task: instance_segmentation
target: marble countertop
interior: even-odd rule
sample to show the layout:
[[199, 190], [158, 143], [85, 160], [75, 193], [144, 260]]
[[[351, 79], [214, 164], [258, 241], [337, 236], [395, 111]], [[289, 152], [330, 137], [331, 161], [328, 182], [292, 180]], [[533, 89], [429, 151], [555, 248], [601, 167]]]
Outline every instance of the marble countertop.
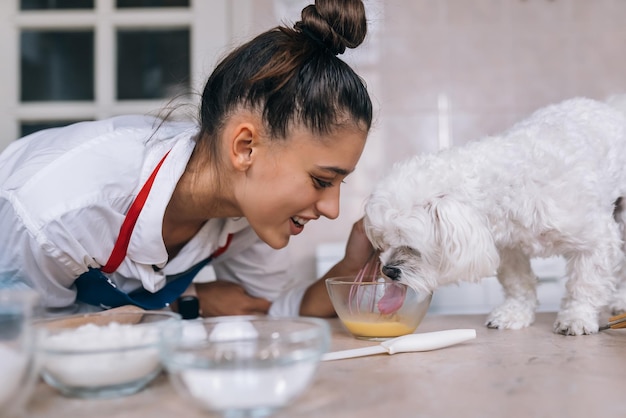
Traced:
[[[602, 331], [599, 335], [567, 337], [551, 333], [555, 313], [539, 313], [534, 326], [518, 331], [489, 330], [483, 325], [484, 315], [431, 315], [426, 317], [416, 333], [458, 328], [475, 328], [478, 338], [458, 345], [429, 352], [386, 354], [321, 363], [313, 383], [296, 401], [273, 416], [277, 418], [314, 417], [412, 417], [569, 417], [626, 417], [626, 329]], [[65, 398], [43, 382], [39, 382], [28, 405], [27, 418], [87, 417], [92, 418], [133, 417], [168, 418], [182, 416], [189, 418], [212, 417], [209, 413], [198, 410], [177, 395], [165, 376], [161, 375], [148, 387], [135, 395], [107, 400], [90, 400]], [[333, 330], [332, 351], [373, 345], [377, 343], [353, 339], [336, 320], [329, 320]]]

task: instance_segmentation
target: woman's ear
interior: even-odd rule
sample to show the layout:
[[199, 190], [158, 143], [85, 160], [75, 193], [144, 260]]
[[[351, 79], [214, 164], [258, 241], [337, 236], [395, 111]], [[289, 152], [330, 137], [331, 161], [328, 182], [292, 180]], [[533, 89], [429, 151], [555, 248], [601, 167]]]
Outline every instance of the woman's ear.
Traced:
[[253, 123], [239, 123], [230, 131], [229, 138], [229, 154], [232, 165], [239, 171], [246, 171], [250, 166], [256, 156], [258, 141], [258, 132]]

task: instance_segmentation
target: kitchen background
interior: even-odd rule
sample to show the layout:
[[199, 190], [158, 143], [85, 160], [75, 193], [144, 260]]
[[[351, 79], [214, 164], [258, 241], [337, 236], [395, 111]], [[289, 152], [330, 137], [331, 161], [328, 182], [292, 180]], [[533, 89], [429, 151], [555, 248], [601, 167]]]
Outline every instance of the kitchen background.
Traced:
[[[602, 100], [613, 94], [626, 93], [626, 24], [626, 0], [366, 0], [370, 32], [365, 44], [343, 56], [366, 81], [375, 105], [375, 122], [360, 165], [342, 187], [340, 219], [309, 222], [303, 234], [293, 238], [287, 250], [294, 263], [294, 277], [313, 279], [343, 254], [343, 245], [353, 223], [362, 216], [363, 201], [378, 178], [395, 162], [416, 153], [432, 152], [498, 133], [539, 107], [575, 96], [585, 96]], [[0, 48], [4, 53], [0, 74], [0, 150], [24, 134], [45, 127], [120, 114], [154, 112], [163, 107], [171, 96], [188, 90], [199, 91], [216, 61], [233, 46], [281, 22], [295, 23], [306, 0], [3, 0], [0, 4]], [[434, 295], [432, 312], [484, 312], [501, 299], [499, 287], [492, 277], [481, 284], [442, 289]], [[563, 267], [561, 259], [533, 260], [541, 280], [539, 309], [556, 310], [563, 285]]]

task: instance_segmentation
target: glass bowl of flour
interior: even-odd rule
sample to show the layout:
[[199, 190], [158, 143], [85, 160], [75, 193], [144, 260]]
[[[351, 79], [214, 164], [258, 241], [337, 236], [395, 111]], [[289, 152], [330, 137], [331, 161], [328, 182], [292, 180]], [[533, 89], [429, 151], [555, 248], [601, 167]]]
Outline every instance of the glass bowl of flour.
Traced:
[[34, 355], [36, 335], [31, 325], [33, 313], [35, 309], [38, 298], [34, 291], [24, 290], [0, 289], [0, 416], [21, 416], [26, 403], [31, 394], [37, 376], [36, 363]]
[[38, 348], [41, 376], [45, 382], [57, 389], [65, 396], [85, 398], [109, 398], [129, 395], [138, 392], [150, 383], [162, 370], [158, 346], [160, 329], [180, 321], [180, 315], [167, 311], [145, 311], [137, 309], [116, 310], [35, 321], [35, 326], [40, 330]]
[[171, 382], [179, 394], [202, 409], [223, 416], [266, 416], [286, 405], [303, 393], [312, 382], [321, 357], [329, 349], [330, 331], [326, 322], [321, 319], [304, 317], [282, 318], [263, 316], [232, 316], [208, 318], [191, 321], [182, 321], [179, 329], [169, 328], [163, 333], [162, 350], [162, 359]]

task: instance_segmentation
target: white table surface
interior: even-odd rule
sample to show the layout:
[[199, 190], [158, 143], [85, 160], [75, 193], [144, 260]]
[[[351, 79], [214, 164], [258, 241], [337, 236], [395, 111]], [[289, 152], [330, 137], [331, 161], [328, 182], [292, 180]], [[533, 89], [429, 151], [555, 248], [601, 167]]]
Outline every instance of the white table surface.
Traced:
[[[555, 313], [539, 313], [535, 325], [520, 331], [491, 330], [483, 326], [485, 315], [428, 315], [416, 332], [424, 332], [458, 328], [473, 328], [477, 330], [477, 339], [459, 345], [429, 352], [380, 355], [321, 363], [313, 383], [295, 402], [275, 414], [275, 418], [316, 417], [386, 417], [547, 417], [599, 417], [603, 418], [626, 417], [626, 329], [602, 331], [599, 335], [567, 337], [551, 333]], [[110, 400], [90, 400], [65, 398], [43, 382], [39, 382], [28, 405], [28, 418], [110, 418], [114, 417], [189, 418], [213, 416], [187, 403], [174, 392], [165, 375], [161, 375], [144, 390], [134, 395]], [[331, 351], [377, 344], [352, 338], [336, 320], [330, 320], [333, 331]]]

